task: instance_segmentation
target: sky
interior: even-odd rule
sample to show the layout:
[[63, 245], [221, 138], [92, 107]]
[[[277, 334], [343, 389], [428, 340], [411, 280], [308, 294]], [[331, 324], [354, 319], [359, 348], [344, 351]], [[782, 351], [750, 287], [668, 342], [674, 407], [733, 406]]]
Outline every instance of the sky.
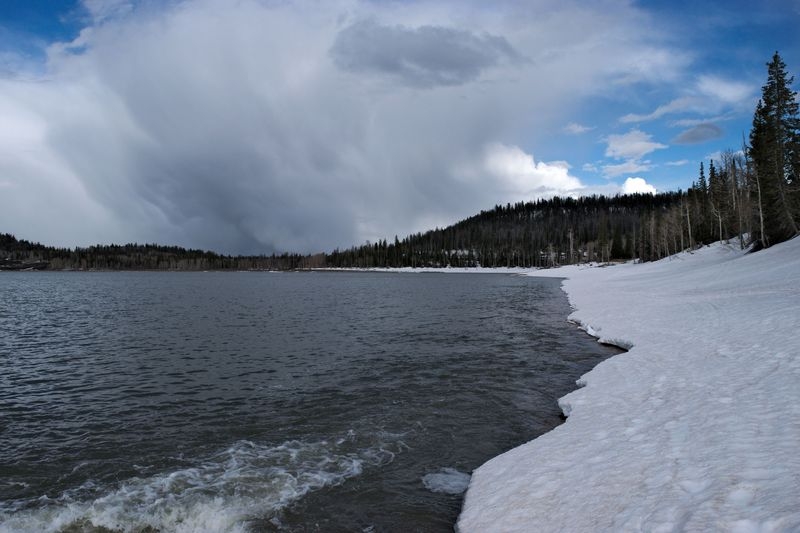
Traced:
[[5, 0], [0, 3], [0, 231], [49, 245], [73, 247], [102, 243], [152, 242], [241, 254], [325, 251], [442, 227], [496, 205], [549, 197], [686, 189], [697, 177], [700, 164], [743, 146], [772, 54], [779, 50], [790, 74], [800, 77], [800, 0], [723, 1], [539, 0], [522, 1], [276, 0]]

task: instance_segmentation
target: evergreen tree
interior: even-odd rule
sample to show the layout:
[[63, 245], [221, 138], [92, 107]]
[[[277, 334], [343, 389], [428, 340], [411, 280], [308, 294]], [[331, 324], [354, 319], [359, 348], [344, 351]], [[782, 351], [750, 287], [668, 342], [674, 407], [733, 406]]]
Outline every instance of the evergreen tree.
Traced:
[[713, 222], [711, 215], [710, 189], [707, 181], [705, 175], [703, 162], [701, 162], [697, 184], [693, 186], [696, 195], [697, 203], [696, 237], [699, 242], [706, 243], [713, 241]]
[[712, 159], [709, 165], [709, 195], [711, 211], [716, 221], [717, 229], [713, 237], [721, 241], [725, 238], [725, 234], [723, 230], [723, 225], [728, 215], [728, 194], [729, 196], [727, 174], [724, 169], [718, 171], [715, 166]]
[[755, 111], [751, 133], [749, 153], [754, 165], [754, 186], [760, 193], [762, 199], [763, 235], [754, 236], [762, 246], [768, 246], [792, 237], [798, 233], [798, 197], [800, 166], [800, 119], [796, 93], [790, 87], [794, 79], [787, 75], [785, 64], [776, 51], [768, 65], [768, 81], [762, 88], [762, 96]]
[[620, 225], [616, 225], [613, 234], [613, 239], [611, 247], [611, 259], [623, 259], [627, 258], [628, 254], [626, 253], [625, 244], [623, 240], [622, 230]]

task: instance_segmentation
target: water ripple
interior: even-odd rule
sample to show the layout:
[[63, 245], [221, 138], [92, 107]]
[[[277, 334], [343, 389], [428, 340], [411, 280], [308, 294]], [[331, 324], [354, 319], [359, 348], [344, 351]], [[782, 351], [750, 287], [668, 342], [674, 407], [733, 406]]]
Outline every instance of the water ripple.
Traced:
[[555, 399], [574, 387], [574, 380], [614, 350], [601, 347], [564, 320], [570, 309], [556, 281], [494, 275], [476, 276], [333, 274], [256, 275], [229, 273], [37, 273], [0, 274], [4, 304], [0, 319], [0, 531], [90, 531], [99, 527], [115, 530], [225, 530], [392, 529], [392, 524], [405, 524], [408, 530], [451, 530], [461, 502], [454, 488], [432, 493], [425, 485], [446, 486], [490, 457], [552, 428], [560, 419]]

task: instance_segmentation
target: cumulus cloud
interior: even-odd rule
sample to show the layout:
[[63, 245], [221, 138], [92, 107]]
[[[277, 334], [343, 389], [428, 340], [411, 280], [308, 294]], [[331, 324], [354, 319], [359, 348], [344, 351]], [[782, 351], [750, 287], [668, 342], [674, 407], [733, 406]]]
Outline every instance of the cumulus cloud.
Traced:
[[622, 159], [637, 160], [643, 157], [643, 156], [656, 150], [667, 148], [667, 146], [652, 140], [652, 135], [648, 134], [637, 129], [632, 129], [628, 133], [622, 134], [613, 134], [608, 136], [607, 141], [607, 147], [605, 153], [606, 157], [612, 157], [616, 159]]
[[634, 194], [638, 193], [649, 194], [656, 194], [657, 191], [655, 187], [647, 183], [645, 179], [638, 177], [630, 177], [625, 180], [622, 187], [623, 194]]
[[478, 35], [468, 31], [439, 26], [426, 26], [411, 28], [400, 25], [380, 25], [374, 19], [353, 23], [339, 32], [331, 49], [331, 54], [337, 66], [345, 70], [361, 73], [384, 75], [399, 83], [420, 87], [431, 87], [463, 84], [478, 79], [483, 71], [504, 62], [518, 63], [522, 59], [505, 38], [485, 33]]
[[712, 123], [701, 123], [682, 132], [673, 139], [674, 144], [699, 144], [704, 142], [722, 137], [723, 131], [720, 127]]
[[498, 143], [491, 143], [483, 150], [482, 159], [469, 161], [459, 167], [457, 173], [465, 183], [473, 180], [484, 181], [489, 180], [492, 184], [488, 189], [496, 191], [491, 204], [497, 204], [557, 196], [577, 197], [583, 195], [601, 194], [610, 196], [635, 192], [654, 192], [655, 188], [648, 184], [641, 178], [629, 178], [620, 186], [614, 183], [598, 186], [586, 185], [578, 178], [570, 174], [570, 165], [563, 161], [552, 161], [548, 162], [536, 161], [533, 156], [517, 146]]
[[[0, 227], [25, 238], [67, 246], [107, 242], [161, 242], [235, 253], [257, 253], [288, 250], [312, 252], [429, 228], [432, 222], [450, 223], [501, 201], [526, 200], [525, 194], [582, 189], [565, 164], [535, 161], [513, 145], [521, 130], [526, 127], [526, 145], [534, 146], [567, 120], [566, 112], [609, 83], [658, 78], [661, 74], [647, 65], [642, 51], [649, 50], [662, 66], [680, 63], [650, 41], [650, 22], [628, 2], [593, 7], [577, 0], [497, 4], [490, 13], [475, 3], [291, 2], [200, 0], [189, 2], [140, 2], [85, 0], [92, 19], [73, 43], [52, 43], [38, 80], [10, 75], [0, 79]], [[648, 136], [638, 148], [615, 141], [614, 157], [660, 148]]]
[[501, 189], [508, 192], [514, 197], [520, 199], [528, 199], [538, 197], [572, 193], [584, 187], [579, 179], [569, 174], [569, 165], [563, 161], [549, 162], [536, 162], [533, 156], [525, 152], [517, 146], [509, 146], [494, 142], [487, 147], [483, 163], [486, 173], [498, 181]]

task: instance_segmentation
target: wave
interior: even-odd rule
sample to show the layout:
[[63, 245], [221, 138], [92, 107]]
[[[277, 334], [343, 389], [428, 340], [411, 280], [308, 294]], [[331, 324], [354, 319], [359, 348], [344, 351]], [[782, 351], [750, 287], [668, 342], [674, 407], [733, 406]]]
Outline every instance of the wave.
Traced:
[[182, 533], [205, 531], [245, 532], [252, 521], [267, 519], [311, 491], [344, 483], [347, 479], [360, 475], [365, 468], [383, 466], [393, 461], [396, 454], [406, 445], [382, 433], [373, 439], [369, 446], [360, 447], [354, 431], [340, 438], [310, 442], [292, 440], [276, 446], [261, 445], [250, 441], [241, 441], [191, 467], [142, 478], [131, 478], [114, 487], [99, 488], [99, 496], [87, 499], [76, 496], [91, 490], [96, 494], [98, 489], [91, 481], [54, 499], [43, 496], [35, 502], [17, 502], [0, 509], [0, 532], [70, 532], [74, 531], [105, 532], [171, 531]]

